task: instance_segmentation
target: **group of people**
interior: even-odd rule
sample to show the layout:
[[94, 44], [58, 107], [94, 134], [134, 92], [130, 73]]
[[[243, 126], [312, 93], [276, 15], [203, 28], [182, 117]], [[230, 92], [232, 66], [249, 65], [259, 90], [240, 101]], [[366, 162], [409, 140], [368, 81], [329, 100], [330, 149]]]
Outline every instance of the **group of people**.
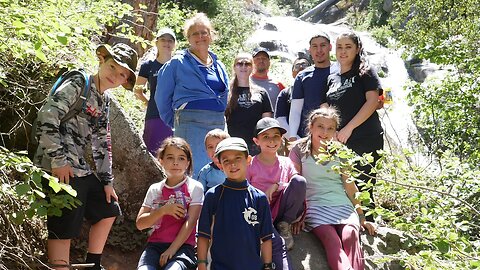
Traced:
[[[143, 138], [148, 149], [158, 159], [166, 174], [165, 179], [150, 186], [136, 220], [137, 229], [151, 229], [147, 244], [138, 263], [138, 269], [257, 269], [293, 269], [287, 253], [294, 245], [293, 236], [302, 230], [311, 231], [324, 244], [330, 269], [364, 269], [363, 254], [360, 244], [359, 231], [363, 228], [371, 234], [375, 233], [376, 227], [370, 215], [366, 217], [355, 195], [359, 187], [345, 173], [337, 174], [332, 170], [340, 161], [318, 162], [317, 155], [328, 148], [330, 140], [338, 140], [360, 155], [371, 152], [378, 159], [376, 151], [383, 148], [383, 132], [376, 110], [382, 106], [379, 96], [382, 91], [377, 73], [367, 64], [361, 41], [355, 32], [341, 33], [336, 40], [336, 63], [330, 63], [331, 40], [328, 35], [320, 32], [309, 39], [309, 50], [313, 63], [306, 59], [296, 59], [292, 65], [293, 87], [286, 88], [268, 76], [271, 55], [264, 49], [257, 49], [252, 54], [241, 52], [234, 59], [231, 81], [225, 66], [210, 49], [215, 30], [206, 15], [200, 12], [185, 22], [184, 33], [190, 46], [172, 56], [177, 40], [174, 32], [168, 28], [161, 29], [156, 36], [157, 57], [142, 64], [136, 77], [137, 54], [131, 47], [121, 43], [111, 47], [102, 44], [96, 50], [100, 65], [98, 72], [89, 77], [92, 94], [88, 98], [86, 111], [64, 122], [60, 121], [75, 102], [83, 88], [82, 78], [71, 77], [47, 101], [38, 114], [38, 130], [39, 144], [35, 162], [75, 189], [82, 204], [73, 210], [64, 210], [61, 217], [48, 217], [48, 262], [56, 269], [69, 269], [70, 240], [78, 235], [84, 218], [91, 222], [86, 262], [93, 265], [90, 269], [102, 269], [100, 263], [104, 246], [115, 217], [121, 214], [113, 183], [109, 118], [109, 98], [105, 91], [120, 86], [133, 91], [147, 106]], [[376, 182], [370, 166], [357, 166], [362, 173], [357, 182]], [[96, 175], [84, 159], [85, 146], [91, 142], [96, 169]], [[144, 96], [147, 81], [151, 96]], [[373, 188], [370, 192], [373, 201]]]

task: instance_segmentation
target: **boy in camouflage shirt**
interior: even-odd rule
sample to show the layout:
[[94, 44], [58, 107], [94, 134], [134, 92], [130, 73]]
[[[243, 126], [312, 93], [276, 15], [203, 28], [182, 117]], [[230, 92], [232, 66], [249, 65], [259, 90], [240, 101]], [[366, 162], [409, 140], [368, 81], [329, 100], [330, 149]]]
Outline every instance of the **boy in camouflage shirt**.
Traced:
[[[58, 178], [61, 183], [70, 184], [77, 192], [77, 197], [83, 204], [71, 210], [63, 209], [61, 217], [48, 217], [47, 224], [49, 234], [47, 246], [49, 261], [55, 269], [69, 269], [69, 256], [71, 239], [79, 235], [84, 217], [92, 223], [90, 231], [87, 257], [86, 262], [96, 264], [91, 269], [101, 269], [100, 262], [104, 246], [115, 217], [121, 214], [117, 196], [113, 187], [112, 161], [109, 120], [109, 109], [110, 101], [106, 90], [117, 87], [121, 85], [128, 90], [132, 89], [136, 79], [135, 72], [138, 58], [136, 52], [128, 46], [120, 43], [110, 48], [108, 45], [100, 45], [96, 51], [100, 64], [98, 73], [89, 76], [90, 86], [90, 95], [82, 112], [62, 123], [61, 119], [70, 109], [79, 97], [84, 88], [85, 79], [80, 75], [75, 75], [65, 81], [47, 100], [45, 104], [38, 113], [38, 122], [37, 135], [39, 139], [39, 145], [33, 161]], [[92, 171], [85, 158], [86, 146], [91, 143], [96, 170], [96, 176]]]

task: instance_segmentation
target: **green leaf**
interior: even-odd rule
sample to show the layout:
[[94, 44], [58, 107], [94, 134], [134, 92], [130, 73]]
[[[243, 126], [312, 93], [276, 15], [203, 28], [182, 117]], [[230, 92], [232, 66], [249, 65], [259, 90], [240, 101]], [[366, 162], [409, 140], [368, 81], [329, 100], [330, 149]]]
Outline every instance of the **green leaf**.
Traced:
[[46, 208], [42, 206], [43, 207], [39, 207], [37, 210], [37, 215], [42, 216], [48, 215], [47, 214], [48, 212]]
[[65, 33], [60, 33], [57, 35], [57, 39], [61, 44], [66, 45], [67, 45], [68, 41], [67, 37], [66, 37]]
[[21, 29], [26, 28], [26, 24], [25, 24], [22, 22], [18, 20], [16, 20], [12, 22], [12, 26], [16, 28], [17, 29]]
[[30, 185], [29, 185], [25, 183], [23, 184], [17, 185], [15, 188], [16, 192], [19, 196], [23, 196], [24, 195], [31, 190]]
[[450, 244], [447, 242], [443, 240], [440, 241], [436, 243], [435, 244], [440, 252], [446, 254], [444, 253], [448, 253], [450, 250]]
[[42, 187], [41, 180], [41, 174], [38, 172], [33, 172], [31, 176], [31, 179], [33, 183], [34, 183], [36, 188], [40, 188]]
[[34, 189], [34, 191], [33, 189], [34, 193], [36, 193], [39, 197], [44, 198], [47, 196], [42, 192], [40, 190]]
[[60, 183], [59, 183], [57, 178], [51, 177], [49, 180], [49, 186], [53, 189], [55, 193], [58, 193], [61, 189]]
[[77, 195], [77, 191], [70, 186], [71, 185], [62, 184], [62, 189], [66, 191], [69, 194], [74, 197], [78, 196]]
[[14, 212], [16, 213], [12, 213], [12, 219], [15, 224], [20, 225], [22, 224], [25, 218], [25, 216], [23, 212]]

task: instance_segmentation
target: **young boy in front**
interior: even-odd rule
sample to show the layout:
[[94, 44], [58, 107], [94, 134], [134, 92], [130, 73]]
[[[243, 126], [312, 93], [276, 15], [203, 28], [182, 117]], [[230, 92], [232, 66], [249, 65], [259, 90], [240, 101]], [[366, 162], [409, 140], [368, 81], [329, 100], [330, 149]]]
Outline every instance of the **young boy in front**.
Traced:
[[210, 270], [216, 270], [274, 269], [272, 262], [272, 245], [271, 241], [273, 226], [268, 201], [264, 193], [250, 185], [246, 179], [247, 167], [251, 158], [248, 153], [248, 148], [246, 142], [240, 138], [233, 137], [225, 139], [218, 144], [215, 153], [220, 165], [226, 176], [224, 183], [209, 190], [206, 194], [199, 222], [197, 246], [198, 258], [198, 270], [207, 270], [207, 254], [209, 246], [212, 260]]
[[212, 161], [204, 166], [200, 171], [198, 175], [198, 181], [202, 184], [205, 193], [211, 188], [215, 186], [223, 183], [225, 179], [225, 175], [219, 167], [218, 159], [214, 156], [217, 145], [223, 140], [231, 136], [225, 131], [220, 129], [213, 129], [206, 134], [204, 142], [206, 148], [207, 154]]
[[[111, 227], [116, 217], [121, 214], [117, 196], [113, 186], [112, 162], [110, 137], [109, 114], [110, 99], [106, 91], [121, 85], [126, 89], [131, 90], [136, 80], [135, 70], [138, 58], [136, 53], [130, 46], [120, 43], [112, 47], [105, 45], [99, 46], [96, 51], [99, 61], [99, 68], [97, 73], [89, 76], [90, 94], [86, 101], [85, 107], [82, 112], [64, 122], [60, 122], [79, 97], [85, 82], [81, 74], [76, 75], [65, 81], [52, 96], [49, 96], [45, 104], [38, 113], [38, 122], [37, 135], [39, 139], [39, 145], [33, 162], [48, 171], [62, 183], [69, 184], [77, 191], [77, 197], [83, 204], [71, 210], [64, 208], [60, 217], [52, 216], [47, 217], [48, 238], [47, 245], [49, 262], [54, 269], [70, 269], [69, 255], [71, 239], [79, 235], [84, 217], [92, 224], [90, 229], [86, 262], [95, 265], [87, 269], [100, 270], [101, 255]], [[95, 175], [86, 160], [86, 147], [91, 144], [96, 170]]]

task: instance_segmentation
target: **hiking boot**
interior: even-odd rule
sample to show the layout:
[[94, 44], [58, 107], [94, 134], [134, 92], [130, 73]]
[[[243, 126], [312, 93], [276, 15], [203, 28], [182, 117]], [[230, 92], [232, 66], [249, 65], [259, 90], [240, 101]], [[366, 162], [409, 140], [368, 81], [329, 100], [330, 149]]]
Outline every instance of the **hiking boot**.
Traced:
[[277, 228], [280, 235], [284, 240], [285, 241], [285, 245], [287, 250], [291, 250], [292, 249], [294, 245], [294, 241], [293, 236], [291, 230], [291, 224], [288, 223], [284, 221], [282, 221], [277, 224]]

